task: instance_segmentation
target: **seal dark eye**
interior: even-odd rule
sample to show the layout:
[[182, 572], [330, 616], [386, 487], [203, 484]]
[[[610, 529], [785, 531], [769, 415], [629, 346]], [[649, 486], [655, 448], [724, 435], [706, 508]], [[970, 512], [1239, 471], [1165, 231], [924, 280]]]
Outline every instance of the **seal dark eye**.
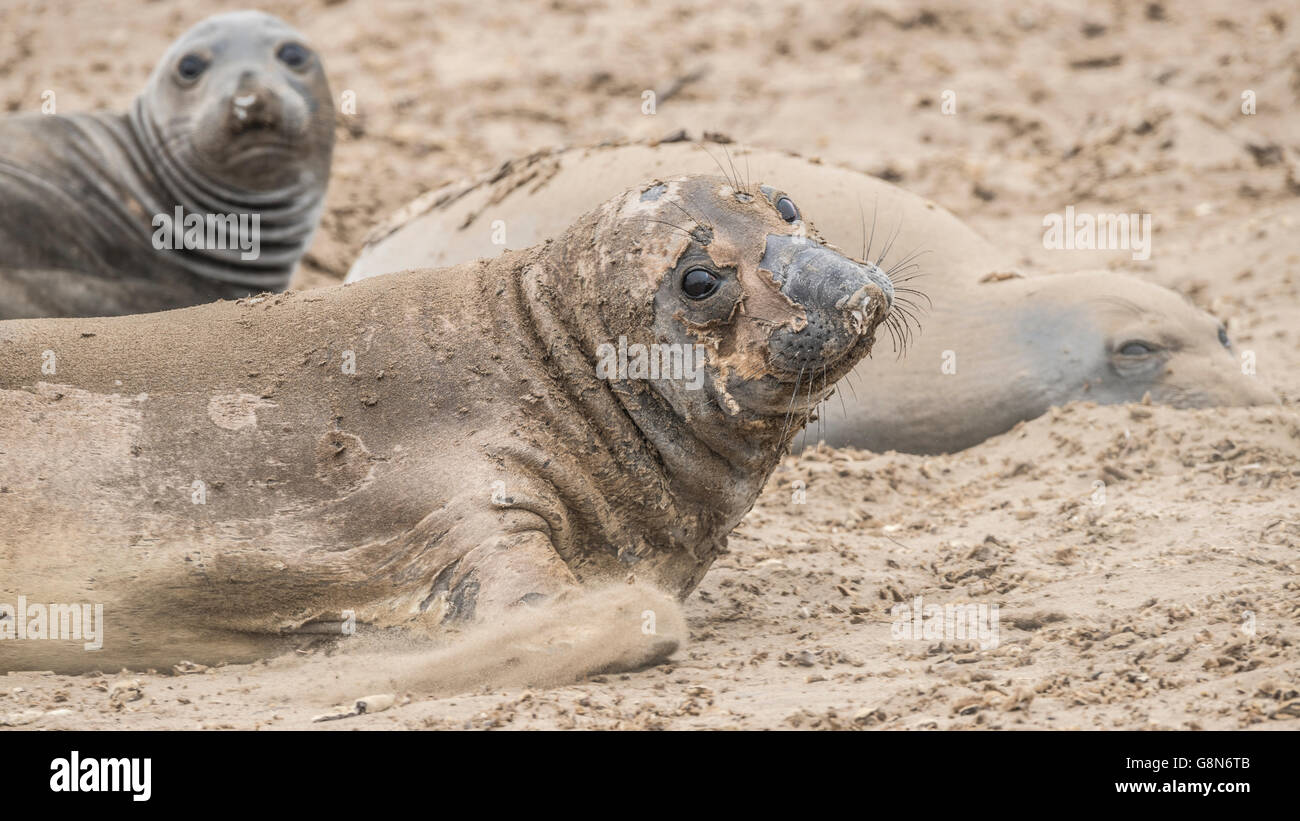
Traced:
[[310, 52], [303, 46], [297, 43], [290, 42], [283, 45], [279, 48], [276, 55], [279, 60], [291, 68], [301, 68], [306, 64], [310, 56]]
[[178, 73], [183, 79], [190, 80], [194, 80], [204, 72], [209, 64], [207, 60], [196, 54], [189, 54], [182, 57], [177, 66]]
[[1221, 326], [1218, 329], [1218, 338], [1221, 344], [1224, 348], [1231, 349], [1231, 344], [1225, 327]]
[[686, 296], [692, 299], [698, 300], [706, 298], [718, 290], [720, 279], [716, 274], [707, 269], [698, 267], [688, 270], [682, 279], [682, 289]]
[[1125, 344], [1119, 351], [1120, 355], [1136, 357], [1145, 356], [1155, 353], [1155, 348], [1147, 343], [1138, 341], [1133, 341]]
[[798, 209], [789, 197], [782, 196], [775, 202], [775, 206], [783, 219], [788, 223], [792, 223], [800, 220], [800, 214]]

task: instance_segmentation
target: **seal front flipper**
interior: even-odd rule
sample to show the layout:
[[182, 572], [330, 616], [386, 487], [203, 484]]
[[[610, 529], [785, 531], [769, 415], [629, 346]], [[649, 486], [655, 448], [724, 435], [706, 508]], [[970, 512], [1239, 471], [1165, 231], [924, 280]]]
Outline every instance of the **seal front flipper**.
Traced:
[[639, 586], [616, 584], [594, 594], [582, 589], [544, 531], [533, 530], [500, 534], [478, 546], [450, 566], [436, 579], [429, 609], [442, 611], [442, 618], [475, 622], [477, 639], [507, 637], [521, 663], [533, 666], [538, 655], [551, 657], [546, 669], [556, 664], [583, 667], [581, 675], [635, 671], [665, 662], [679, 647], [686, 631], [678, 626], [661, 632], [657, 624], [658, 613], [664, 612], [668, 621], [680, 620], [675, 603], [666, 594]]
[[440, 599], [445, 618], [468, 621], [486, 620], [510, 608], [556, 598], [578, 588], [578, 581], [557, 553], [549, 537], [539, 529], [519, 532], [503, 533], [489, 539], [471, 550], [440, 573], [425, 603], [426, 609]]

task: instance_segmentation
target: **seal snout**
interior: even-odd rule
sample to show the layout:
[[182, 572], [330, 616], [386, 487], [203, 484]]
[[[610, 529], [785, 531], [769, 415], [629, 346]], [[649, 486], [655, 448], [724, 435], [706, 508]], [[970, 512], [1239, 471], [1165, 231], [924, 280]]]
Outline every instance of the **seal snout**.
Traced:
[[885, 282], [888, 287], [882, 289], [880, 285], [874, 280], [865, 283], [851, 294], [842, 298], [836, 303], [835, 308], [848, 313], [854, 324], [857, 333], [861, 334], [867, 331], [867, 311], [871, 310], [872, 299], [883, 299], [887, 310], [892, 307], [893, 297], [892, 283], [886, 278]]
[[230, 97], [226, 120], [227, 129], [233, 134], [241, 134], [246, 132], [259, 130], [274, 131], [279, 129], [283, 121], [283, 104], [280, 96], [261, 79], [255, 71], [247, 70], [241, 74], [238, 85]]
[[773, 334], [770, 343], [773, 364], [793, 372], [826, 367], [838, 363], [865, 338], [870, 343], [876, 327], [887, 315], [893, 304], [893, 285], [883, 271], [871, 264], [856, 262], [824, 245], [800, 236], [770, 235], [760, 267], [770, 273], [784, 295], [803, 309], [806, 316], [806, 325], [798, 330], [783, 329]]

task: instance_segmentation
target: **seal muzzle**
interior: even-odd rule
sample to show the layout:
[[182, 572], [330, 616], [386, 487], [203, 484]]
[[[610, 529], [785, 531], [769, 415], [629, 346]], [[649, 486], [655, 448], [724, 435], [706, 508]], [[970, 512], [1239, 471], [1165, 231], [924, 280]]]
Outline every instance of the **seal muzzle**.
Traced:
[[855, 262], [827, 246], [802, 236], [770, 234], [767, 239], [760, 268], [770, 273], [784, 295], [805, 310], [807, 321], [802, 329], [782, 329], [773, 335], [770, 342], [772, 364], [791, 373], [830, 366], [838, 361], [876, 327], [893, 306], [894, 286], [881, 269], [872, 264]]

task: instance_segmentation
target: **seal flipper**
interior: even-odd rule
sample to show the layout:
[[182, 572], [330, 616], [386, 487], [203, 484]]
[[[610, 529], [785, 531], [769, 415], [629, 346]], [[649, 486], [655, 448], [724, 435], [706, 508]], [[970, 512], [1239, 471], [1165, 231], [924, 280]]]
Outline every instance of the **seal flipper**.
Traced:
[[521, 604], [530, 604], [557, 598], [579, 587], [578, 581], [561, 559], [549, 537], [541, 531], [530, 530], [498, 535], [472, 549], [457, 563], [447, 584], [445, 598], [448, 609], [447, 617], [469, 621], [484, 621]]
[[[540, 530], [500, 534], [468, 552], [458, 564], [446, 590], [447, 617], [475, 621], [489, 630], [506, 623], [518, 623], [525, 606], [537, 606], [536, 629], [527, 639], [530, 647], [587, 647], [588, 619], [609, 629], [621, 616], [633, 633], [616, 639], [608, 636], [601, 651], [589, 646], [580, 653], [592, 667], [587, 673], [629, 672], [662, 663], [677, 649], [684, 638], [684, 629], [667, 636], [645, 631], [638, 618], [653, 611], [633, 609], [629, 603], [654, 602], [665, 594], [618, 585], [605, 594], [594, 596], [584, 590], [557, 552], [549, 536]], [[559, 617], [559, 610], [591, 611], [586, 618]]]

